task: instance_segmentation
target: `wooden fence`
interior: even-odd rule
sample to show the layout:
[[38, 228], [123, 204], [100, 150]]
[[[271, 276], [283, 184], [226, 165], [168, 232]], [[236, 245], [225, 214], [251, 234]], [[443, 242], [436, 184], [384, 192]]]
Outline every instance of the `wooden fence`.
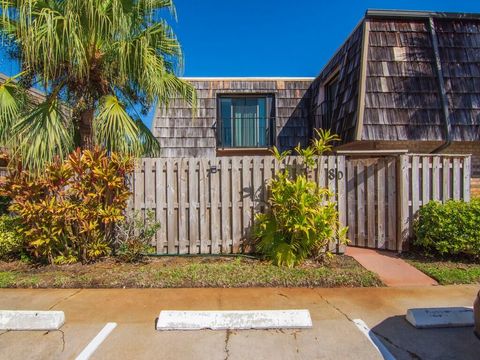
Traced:
[[[195, 158], [145, 158], [140, 161], [133, 176], [132, 186], [134, 194], [128, 208], [144, 213], [151, 209], [162, 226], [155, 239], [158, 253], [184, 254], [213, 253], [235, 253], [241, 251], [251, 232], [255, 213], [264, 211], [268, 198], [267, 184], [277, 170], [288, 166], [293, 174], [301, 172], [303, 167], [300, 158], [290, 157], [280, 164], [271, 156], [251, 156], [245, 157]], [[340, 222], [349, 227], [348, 235], [351, 245], [400, 251], [405, 248], [410, 233], [413, 216], [419, 206], [433, 199], [443, 201], [452, 198], [469, 200], [470, 157], [461, 155], [456, 156], [404, 155], [369, 158], [354, 158], [339, 155], [320, 157], [310, 177], [323, 187], [328, 187], [336, 194]], [[329, 250], [342, 252], [344, 247], [330, 243]]]

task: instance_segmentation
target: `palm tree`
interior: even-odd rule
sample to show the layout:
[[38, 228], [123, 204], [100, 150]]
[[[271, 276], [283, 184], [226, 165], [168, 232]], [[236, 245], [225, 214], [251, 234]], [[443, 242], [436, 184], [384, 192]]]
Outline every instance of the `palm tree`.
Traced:
[[[0, 30], [12, 53], [16, 55], [20, 61], [22, 72], [0, 85], [0, 145], [16, 151], [26, 164], [32, 168], [40, 169], [57, 156], [65, 157], [74, 147], [88, 148], [98, 144], [110, 150], [137, 156], [158, 154], [159, 144], [140, 119], [139, 112], [144, 113], [154, 104], [167, 105], [170, 98], [180, 97], [193, 106], [196, 100], [195, 91], [190, 84], [175, 76], [182, 65], [182, 52], [174, 32], [161, 15], [168, 10], [175, 18], [175, 12], [172, 0], [1, 0]], [[28, 96], [27, 91], [32, 85], [43, 88], [45, 97]]]

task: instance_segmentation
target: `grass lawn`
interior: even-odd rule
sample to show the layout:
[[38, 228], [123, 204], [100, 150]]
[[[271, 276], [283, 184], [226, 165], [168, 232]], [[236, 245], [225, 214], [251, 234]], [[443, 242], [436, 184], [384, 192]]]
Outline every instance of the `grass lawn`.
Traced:
[[352, 258], [345, 256], [336, 256], [325, 265], [311, 262], [293, 269], [280, 268], [259, 260], [237, 257], [170, 257], [150, 258], [143, 263], [133, 264], [118, 263], [110, 259], [92, 265], [35, 266], [19, 262], [0, 262], [0, 288], [131, 288], [164, 288], [187, 287], [355, 287], [382, 286], [381, 281], [372, 273], [363, 268]]
[[403, 259], [424, 273], [438, 281], [440, 285], [459, 284], [476, 284], [480, 283], [480, 264], [478, 263], [459, 261], [450, 261], [432, 258], [423, 257], [418, 255], [408, 255]]

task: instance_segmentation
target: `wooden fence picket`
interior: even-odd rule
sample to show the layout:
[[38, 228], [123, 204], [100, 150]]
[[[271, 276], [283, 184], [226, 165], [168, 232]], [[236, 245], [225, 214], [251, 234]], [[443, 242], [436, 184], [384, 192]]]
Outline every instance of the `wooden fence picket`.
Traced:
[[189, 203], [189, 253], [194, 254], [198, 253], [198, 249], [197, 245], [199, 240], [199, 204], [198, 181], [198, 159], [189, 159], [188, 164], [188, 179], [189, 197], [188, 195]]
[[241, 159], [235, 156], [232, 160], [232, 178], [231, 182], [232, 198], [232, 248], [234, 253], [239, 252], [242, 235], [242, 224], [243, 222], [241, 214], [242, 214], [241, 203], [241, 195], [243, 192], [241, 186], [242, 182], [240, 176], [241, 172], [240, 168], [241, 164]]
[[381, 249], [385, 249], [385, 244], [386, 238], [385, 234], [386, 228], [386, 218], [385, 193], [386, 167], [386, 163], [385, 159], [379, 159], [377, 166], [376, 177], [377, 181], [376, 185], [377, 189], [376, 193], [377, 197], [376, 215], [377, 221], [376, 220], [377, 226], [376, 230], [377, 232], [377, 239], [375, 247]]
[[366, 247], [367, 245], [365, 242], [366, 238], [365, 237], [365, 186], [364, 165], [360, 162], [356, 167], [356, 176], [357, 180], [356, 184], [357, 188], [357, 203], [357, 240], [356, 246]]
[[388, 175], [387, 188], [388, 186], [387, 202], [386, 207], [387, 205], [388, 216], [387, 220], [388, 224], [388, 243], [386, 247], [389, 250], [397, 250], [397, 182], [397, 162], [395, 158], [389, 156], [388, 161]]
[[221, 187], [220, 195], [221, 197], [221, 217], [220, 221], [221, 227], [222, 253], [230, 253], [231, 223], [231, 218], [230, 213], [231, 203], [230, 194], [231, 196], [230, 175], [230, 162], [228, 157], [222, 157], [220, 163]]
[[160, 228], [157, 233], [157, 237], [156, 239], [157, 243], [156, 250], [159, 254], [165, 252], [165, 243], [167, 238], [167, 226], [166, 202], [166, 192], [164, 166], [165, 162], [164, 159], [155, 159], [156, 179], [155, 187], [156, 199], [156, 221], [160, 223]]

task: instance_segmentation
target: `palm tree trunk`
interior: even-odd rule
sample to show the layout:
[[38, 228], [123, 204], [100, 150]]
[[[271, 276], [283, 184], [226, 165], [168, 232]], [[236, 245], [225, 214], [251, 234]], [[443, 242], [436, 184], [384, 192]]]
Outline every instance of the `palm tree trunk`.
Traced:
[[79, 145], [81, 149], [93, 149], [93, 127], [94, 109], [87, 109], [81, 113], [79, 125]]

